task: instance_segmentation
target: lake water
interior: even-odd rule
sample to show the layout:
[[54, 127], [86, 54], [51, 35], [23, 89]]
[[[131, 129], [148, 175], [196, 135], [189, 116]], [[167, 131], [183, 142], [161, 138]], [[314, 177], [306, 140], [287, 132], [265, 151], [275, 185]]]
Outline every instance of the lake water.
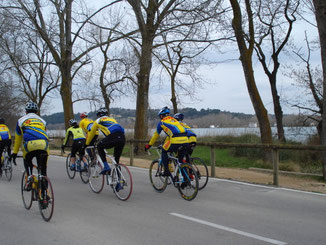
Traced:
[[[211, 136], [221, 136], [225, 135], [240, 136], [246, 134], [254, 134], [258, 136], [260, 135], [259, 128], [193, 128], [193, 130], [197, 135], [198, 137]], [[307, 139], [313, 135], [317, 134], [316, 127], [284, 127], [285, 137], [289, 140], [295, 141], [297, 142], [306, 143]], [[65, 137], [65, 130], [48, 130], [49, 137]], [[277, 138], [277, 128], [272, 126], [272, 133], [274, 138]], [[132, 134], [134, 130], [132, 129], [126, 129], [126, 134]], [[150, 130], [150, 135], [152, 135], [155, 129]]]

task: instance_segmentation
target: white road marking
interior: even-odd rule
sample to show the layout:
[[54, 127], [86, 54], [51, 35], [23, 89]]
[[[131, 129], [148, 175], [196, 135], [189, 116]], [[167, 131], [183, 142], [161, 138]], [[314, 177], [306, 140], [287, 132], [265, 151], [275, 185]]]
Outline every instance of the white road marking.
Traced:
[[264, 237], [246, 232], [238, 230], [224, 226], [209, 222], [180, 214], [176, 213], [171, 213], [169, 214], [178, 217], [195, 222], [209, 226], [222, 230], [234, 233], [240, 235], [259, 240], [273, 244], [278, 245], [286, 245], [287, 243], [280, 241]]

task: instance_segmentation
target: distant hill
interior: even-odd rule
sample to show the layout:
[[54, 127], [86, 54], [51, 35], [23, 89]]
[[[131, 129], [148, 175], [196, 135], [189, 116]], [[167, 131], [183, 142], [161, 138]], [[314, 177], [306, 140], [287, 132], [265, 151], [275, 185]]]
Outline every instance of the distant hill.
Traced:
[[[234, 113], [226, 111], [222, 111], [218, 109], [203, 109], [199, 110], [192, 108], [185, 108], [178, 111], [184, 114], [187, 119], [202, 118], [211, 115], [217, 115], [221, 113], [229, 115], [233, 118], [235, 117], [241, 120], [250, 120], [253, 116], [252, 114]], [[115, 117], [121, 119], [134, 118], [136, 114], [136, 110], [131, 109], [117, 108], [110, 108], [110, 114]], [[42, 116], [48, 125], [53, 124], [64, 124], [64, 116], [63, 112], [60, 112], [49, 115]], [[154, 110], [150, 109], [149, 112], [149, 120], [156, 120], [157, 116], [158, 110]], [[94, 112], [90, 112], [89, 115], [90, 118], [95, 119], [97, 114]], [[74, 115], [76, 120], [80, 120], [79, 113]]]

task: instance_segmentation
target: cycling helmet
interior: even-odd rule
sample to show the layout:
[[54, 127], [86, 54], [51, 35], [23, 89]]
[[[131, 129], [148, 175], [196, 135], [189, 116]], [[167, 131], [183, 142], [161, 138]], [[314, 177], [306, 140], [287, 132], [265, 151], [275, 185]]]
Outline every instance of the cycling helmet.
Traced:
[[108, 113], [108, 112], [106, 108], [103, 107], [98, 110], [96, 115], [98, 116], [96, 117], [101, 117], [109, 114]]
[[0, 118], [0, 124], [4, 124], [5, 122], [4, 118]]
[[82, 118], [82, 119], [86, 117], [88, 117], [88, 113], [86, 112], [84, 112], [80, 114], [80, 118]]
[[168, 107], [165, 107], [163, 108], [159, 111], [158, 116], [165, 115], [170, 113], [170, 111]]
[[176, 120], [181, 121], [184, 119], [184, 115], [181, 113], [177, 113], [173, 116]]
[[74, 119], [70, 119], [69, 121], [69, 125], [72, 126], [77, 125], [77, 121]]
[[32, 112], [36, 113], [38, 110], [38, 105], [34, 102], [27, 102], [25, 106], [25, 111], [29, 113]]

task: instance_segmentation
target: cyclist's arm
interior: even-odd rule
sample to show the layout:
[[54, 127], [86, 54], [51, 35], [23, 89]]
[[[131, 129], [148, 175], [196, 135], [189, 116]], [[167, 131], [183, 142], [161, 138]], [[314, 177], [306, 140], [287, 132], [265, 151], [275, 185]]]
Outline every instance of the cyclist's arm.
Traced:
[[13, 153], [17, 154], [21, 145], [23, 137], [23, 136], [21, 133], [20, 135], [16, 133], [15, 134], [15, 141], [13, 151]]
[[71, 128], [69, 128], [66, 133], [65, 138], [63, 144], [63, 146], [67, 146], [66, 145], [69, 139], [70, 135], [72, 135], [72, 133], [70, 129]]
[[96, 121], [95, 121], [92, 126], [91, 130], [87, 135], [86, 145], [89, 145], [93, 138], [96, 134], [98, 127], [98, 125]]

